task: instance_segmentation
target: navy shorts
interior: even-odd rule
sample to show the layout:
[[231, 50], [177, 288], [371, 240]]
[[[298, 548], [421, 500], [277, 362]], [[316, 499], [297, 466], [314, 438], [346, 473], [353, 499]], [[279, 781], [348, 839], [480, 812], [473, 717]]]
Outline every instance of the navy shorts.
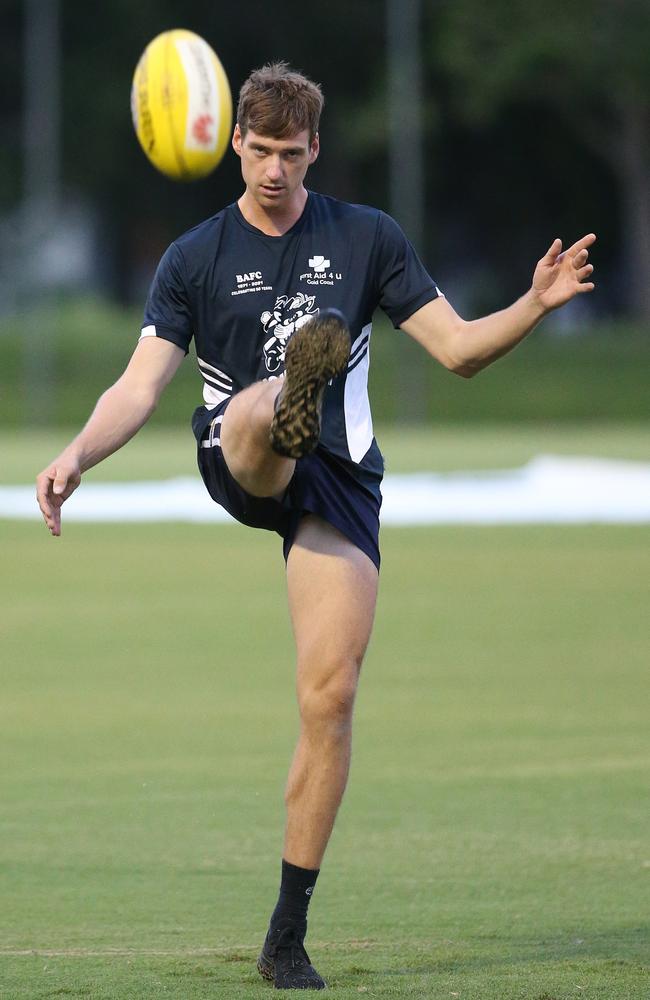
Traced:
[[358, 481], [346, 467], [344, 462], [318, 446], [313, 453], [297, 461], [294, 474], [282, 499], [255, 497], [245, 491], [232, 476], [223, 457], [220, 445], [220, 426], [230, 398], [212, 410], [198, 407], [191, 422], [197, 439], [199, 470], [210, 496], [238, 521], [249, 526], [275, 531], [284, 538], [283, 552], [286, 559], [294, 541], [301, 518], [307, 513], [313, 513], [332, 525], [369, 557], [378, 569], [381, 563], [378, 540], [381, 496]]

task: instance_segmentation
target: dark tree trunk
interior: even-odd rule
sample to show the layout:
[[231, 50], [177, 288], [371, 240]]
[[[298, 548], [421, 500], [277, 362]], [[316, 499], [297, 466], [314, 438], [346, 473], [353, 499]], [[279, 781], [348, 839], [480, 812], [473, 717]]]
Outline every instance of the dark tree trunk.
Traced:
[[631, 317], [650, 324], [650, 108], [646, 101], [636, 102], [630, 101], [621, 106], [621, 127], [619, 153], [615, 164], [621, 186], [622, 226], [625, 306]]

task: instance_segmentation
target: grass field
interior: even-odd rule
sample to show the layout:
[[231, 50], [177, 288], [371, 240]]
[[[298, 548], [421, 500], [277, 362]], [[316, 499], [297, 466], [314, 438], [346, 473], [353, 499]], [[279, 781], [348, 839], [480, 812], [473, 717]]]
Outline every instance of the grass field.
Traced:
[[[582, 455], [650, 462], [650, 436], [647, 423], [637, 422], [503, 424], [489, 423], [473, 426], [451, 424], [405, 427], [380, 426], [376, 433], [386, 460], [387, 472], [400, 473], [427, 470], [448, 471], [519, 467], [538, 454]], [[183, 475], [197, 475], [194, 441], [189, 426], [171, 430], [157, 424], [155, 419], [126, 447], [86, 474], [86, 481], [115, 481], [168, 478]], [[79, 427], [72, 430], [0, 431], [0, 484], [33, 482], [36, 474], [64, 447]]]
[[[650, 859], [647, 770], [650, 761], [647, 690], [650, 553], [647, 528], [585, 527], [391, 529], [383, 532], [384, 565], [377, 622], [361, 685], [351, 783], [312, 905], [310, 954], [330, 983], [331, 997], [406, 997], [472, 1000], [642, 1000], [650, 989], [648, 898]], [[237, 527], [70, 525], [56, 542], [38, 525], [1, 522], [1, 733], [0, 997], [4, 998], [257, 998], [271, 995], [253, 967], [279, 880], [283, 782], [297, 726], [279, 539]], [[485, 430], [482, 441], [450, 428], [434, 450], [443, 469], [473, 454], [481, 467], [549, 448], [515, 430]], [[109, 477], [178, 475], [179, 440], [142, 437], [95, 474]], [[3, 439], [4, 481], [24, 482], [52, 453], [53, 437]], [[645, 458], [641, 429], [612, 428], [599, 440], [576, 426], [568, 450]], [[390, 464], [421, 468], [431, 461], [431, 440], [412, 435], [408, 450], [386, 441]]]

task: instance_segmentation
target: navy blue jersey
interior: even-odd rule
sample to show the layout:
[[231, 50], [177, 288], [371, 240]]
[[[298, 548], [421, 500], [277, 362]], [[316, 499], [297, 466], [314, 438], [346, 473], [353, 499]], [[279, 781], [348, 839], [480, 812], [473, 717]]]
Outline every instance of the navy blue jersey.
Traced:
[[440, 293], [398, 225], [382, 211], [309, 192], [304, 212], [292, 228], [282, 236], [269, 236], [247, 223], [236, 202], [183, 235], [168, 248], [160, 262], [146, 303], [142, 336], [157, 336], [172, 342], [187, 352], [193, 337], [202, 381], [206, 420], [194, 424], [198, 436], [210, 420], [210, 410], [231, 395], [257, 381], [282, 377], [286, 344], [292, 333], [324, 307], [336, 307], [344, 313], [350, 326], [352, 345], [347, 371], [332, 381], [325, 391], [321, 446], [344, 463], [362, 483], [378, 489], [384, 462], [374, 439], [367, 389], [372, 316], [379, 305], [396, 327]]

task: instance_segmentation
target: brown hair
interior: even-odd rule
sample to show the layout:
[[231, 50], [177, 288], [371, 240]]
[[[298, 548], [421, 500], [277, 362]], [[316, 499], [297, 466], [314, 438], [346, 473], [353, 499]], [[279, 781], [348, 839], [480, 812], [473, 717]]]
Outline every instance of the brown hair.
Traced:
[[311, 143], [317, 132], [324, 99], [320, 86], [301, 74], [292, 70], [286, 62], [282, 61], [267, 64], [251, 73], [240, 90], [237, 114], [237, 120], [243, 137], [249, 129], [261, 135], [279, 139], [287, 138], [307, 129]]

